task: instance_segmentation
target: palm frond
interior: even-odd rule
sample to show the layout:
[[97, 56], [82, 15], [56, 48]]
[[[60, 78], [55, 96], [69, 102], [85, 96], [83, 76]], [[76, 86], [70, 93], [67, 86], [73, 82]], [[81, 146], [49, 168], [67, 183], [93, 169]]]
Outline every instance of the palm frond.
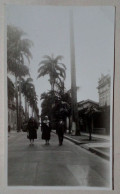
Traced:
[[[31, 55], [30, 49], [33, 45], [32, 41], [29, 40], [22, 37], [27, 34], [20, 29], [20, 28], [10, 25], [8, 25], [7, 28], [7, 59], [8, 71], [14, 75], [15, 75], [20, 76], [24, 76], [28, 74], [29, 74], [29, 72], [28, 68], [25, 67], [24, 60], [26, 58], [30, 64], [30, 60], [32, 57], [32, 53]], [[21, 69], [20, 66], [20, 65], [22, 65]], [[20, 75], [19, 75], [19, 71], [20, 71]], [[23, 70], [24, 67], [24, 72]]]
[[49, 60], [50, 61], [53, 59], [49, 56], [48, 55], [44, 55], [43, 58], [45, 58]]
[[61, 67], [60, 67], [57, 63], [55, 67], [57, 71], [58, 70], [60, 72], [65, 72], [65, 69]]
[[62, 65], [65, 70], [67, 69], [65, 65], [66, 64], [60, 63], [57, 64], [60, 65], [58, 64]]
[[33, 82], [33, 79], [30, 77], [26, 79], [27, 84], [28, 83]]
[[41, 69], [41, 70], [37, 78], [41, 78], [39, 77], [44, 76], [47, 74], [48, 74], [48, 69]]
[[60, 55], [58, 56], [54, 59], [56, 63], [57, 61], [58, 63], [58, 61], [63, 59], [63, 56]]
[[50, 64], [50, 61], [48, 60], [43, 60], [37, 65], [43, 65], [41, 64], [45, 65]]

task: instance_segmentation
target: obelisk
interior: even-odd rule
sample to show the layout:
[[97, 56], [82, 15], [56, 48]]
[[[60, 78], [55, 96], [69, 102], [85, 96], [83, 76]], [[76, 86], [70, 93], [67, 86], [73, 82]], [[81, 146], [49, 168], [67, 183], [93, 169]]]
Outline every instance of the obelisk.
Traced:
[[72, 110], [72, 124], [71, 129], [72, 127], [71, 131], [72, 129], [72, 135], [78, 135], [79, 133], [79, 123], [78, 114], [77, 99], [77, 94], [76, 79], [76, 72], [75, 57], [75, 49], [74, 34], [73, 16], [73, 13], [71, 9], [70, 12], [70, 49], [71, 65], [71, 94], [72, 102], [71, 106]]

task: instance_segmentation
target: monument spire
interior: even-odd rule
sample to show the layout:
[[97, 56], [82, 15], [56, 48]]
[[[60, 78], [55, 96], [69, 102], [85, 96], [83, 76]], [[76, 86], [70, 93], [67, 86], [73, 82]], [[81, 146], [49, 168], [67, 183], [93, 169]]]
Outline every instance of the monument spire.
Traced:
[[74, 34], [73, 16], [73, 13], [71, 9], [70, 12], [70, 48], [71, 64], [71, 89], [72, 105], [72, 131], [73, 135], [78, 135], [79, 133], [79, 123], [78, 114], [77, 99], [77, 94], [76, 79], [76, 73], [75, 58], [75, 49]]

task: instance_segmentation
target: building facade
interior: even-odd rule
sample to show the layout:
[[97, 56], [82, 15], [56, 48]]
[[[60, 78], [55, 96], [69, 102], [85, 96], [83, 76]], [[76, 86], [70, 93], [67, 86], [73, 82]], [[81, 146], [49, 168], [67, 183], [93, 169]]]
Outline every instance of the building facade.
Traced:
[[90, 133], [88, 132], [97, 133], [104, 133], [105, 131], [105, 130], [102, 123], [101, 118], [101, 111], [99, 109], [99, 103], [92, 100], [88, 100], [90, 99], [83, 101], [82, 101], [78, 103], [78, 107], [79, 119], [80, 130], [83, 132], [85, 132]]
[[99, 97], [99, 101], [98, 103], [94, 101], [90, 100], [84, 100], [78, 103], [79, 120], [80, 124], [81, 131], [85, 132], [89, 132], [90, 131], [93, 133], [105, 134], [109, 134], [110, 132], [110, 98], [111, 82], [111, 78], [109, 74], [105, 75], [102, 74], [98, 82], [98, 88], [97, 86]]
[[82, 110], [90, 107], [93, 106], [97, 108], [99, 107], [99, 103], [89, 99], [85, 100], [78, 102], [78, 111], [81, 111]]
[[102, 74], [101, 77], [98, 82], [98, 88], [97, 86], [99, 97], [99, 106], [101, 107], [107, 105], [105, 106], [110, 106], [110, 91], [111, 83], [111, 79], [109, 74], [105, 75]]
[[10, 100], [9, 98], [8, 103], [8, 126], [9, 126], [11, 130], [16, 130], [17, 124], [16, 108], [16, 105], [14, 101], [15, 100]]

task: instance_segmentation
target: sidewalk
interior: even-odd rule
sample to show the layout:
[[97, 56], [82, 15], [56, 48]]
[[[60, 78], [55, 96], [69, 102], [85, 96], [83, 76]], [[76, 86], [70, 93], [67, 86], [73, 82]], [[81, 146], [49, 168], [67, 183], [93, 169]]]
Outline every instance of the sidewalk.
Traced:
[[18, 132], [15, 130], [10, 130], [12, 131], [8, 132], [8, 137], [9, 139], [19, 136], [19, 133], [25, 133], [22, 131]]
[[74, 143], [81, 146], [83, 148], [90, 151], [103, 158], [109, 160], [110, 158], [110, 138], [109, 136], [94, 134], [92, 134], [92, 139], [93, 140], [89, 141], [89, 134], [85, 133], [81, 133], [81, 136], [73, 136], [69, 134], [65, 134], [64, 137]]
[[[110, 140], [110, 136], [108, 135], [94, 134], [92, 134], [92, 138], [93, 137], [100, 139], [108, 140], [109, 141]], [[90, 136], [88, 135], [90, 134], [86, 133], [81, 132], [81, 135]]]

